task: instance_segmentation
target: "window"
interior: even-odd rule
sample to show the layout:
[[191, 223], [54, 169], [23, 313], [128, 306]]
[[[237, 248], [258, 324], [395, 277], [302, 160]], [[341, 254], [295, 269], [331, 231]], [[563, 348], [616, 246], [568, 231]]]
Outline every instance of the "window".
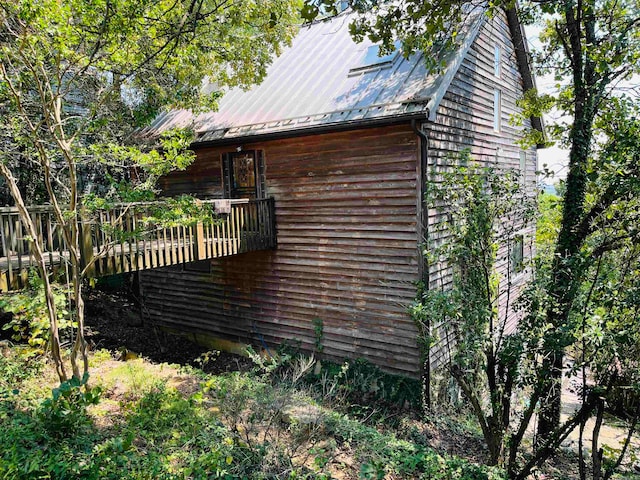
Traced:
[[516, 274], [521, 273], [524, 269], [524, 239], [523, 235], [517, 235], [512, 239], [511, 260], [511, 273]]
[[501, 132], [501, 116], [502, 112], [501, 97], [501, 93], [500, 89], [494, 89], [493, 123], [493, 127], [495, 132]]
[[519, 168], [520, 182], [523, 184], [527, 183], [526, 182], [526, 162], [527, 156], [525, 151], [520, 151], [519, 164]]
[[498, 78], [500, 78], [501, 74], [501, 48], [500, 46], [496, 44], [494, 50], [494, 76]]
[[400, 55], [401, 43], [397, 40], [394, 44], [395, 51], [382, 56], [379, 56], [380, 45], [370, 45], [364, 52], [363, 57], [359, 60], [358, 64], [353, 66], [349, 71], [349, 76], [379, 70], [391, 67]]

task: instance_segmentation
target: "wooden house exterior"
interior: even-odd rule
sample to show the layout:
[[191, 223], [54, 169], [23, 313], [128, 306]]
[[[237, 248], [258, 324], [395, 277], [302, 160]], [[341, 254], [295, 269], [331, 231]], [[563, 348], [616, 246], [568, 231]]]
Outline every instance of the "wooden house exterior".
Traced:
[[[323, 357], [334, 360], [363, 357], [391, 372], [415, 376], [421, 371], [416, 328], [406, 309], [416, 296], [416, 282], [427, 280], [430, 288], [445, 288], [449, 280], [446, 268], [425, 269], [419, 249], [429, 231], [438, 221], [438, 210], [423, 202], [426, 182], [430, 181], [430, 171], [468, 148], [475, 160], [520, 170], [531, 191], [535, 190], [536, 148], [522, 151], [517, 143], [527, 125], [515, 128], [509, 120], [518, 110], [516, 102], [533, 83], [527, 62], [523, 31], [511, 11], [490, 19], [479, 18], [470, 26], [460, 50], [451, 56], [444, 71], [434, 76], [425, 71], [419, 58], [384, 58], [372, 66], [362, 61], [353, 68], [331, 66], [365, 56], [373, 46], [352, 44], [343, 18], [310, 27], [273, 66], [264, 84], [249, 92], [233, 92], [224, 97], [218, 113], [193, 118], [183, 112], [172, 112], [157, 121], [146, 133], [151, 135], [164, 128], [192, 122], [199, 134], [193, 146], [198, 158], [186, 171], [173, 173], [161, 181], [165, 195], [188, 193], [204, 198], [274, 198], [277, 239], [275, 248], [178, 266], [145, 270], [140, 273], [145, 309], [153, 323], [186, 334], [216, 338], [229, 345], [248, 344], [270, 348], [285, 341], [298, 342], [303, 349], [313, 352], [318, 342], [316, 324], [322, 322]], [[295, 65], [300, 58], [313, 59], [314, 51], [321, 65]], [[528, 257], [531, 232], [523, 232], [523, 254]], [[508, 256], [503, 253], [500, 268], [505, 272], [510, 268]], [[432, 360], [437, 363], [441, 349], [434, 349]], [[333, 97], [333, 104], [328, 105], [319, 97]], [[534, 127], [541, 128], [539, 119], [531, 119]]]

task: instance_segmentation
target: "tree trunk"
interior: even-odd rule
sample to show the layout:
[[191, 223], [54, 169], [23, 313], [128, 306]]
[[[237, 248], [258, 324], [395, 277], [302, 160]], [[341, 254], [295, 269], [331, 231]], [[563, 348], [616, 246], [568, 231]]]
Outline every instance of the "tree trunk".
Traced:
[[592, 125], [594, 115], [591, 96], [584, 85], [577, 85], [574, 123], [571, 130], [571, 144], [569, 170], [566, 182], [566, 192], [563, 204], [563, 216], [552, 265], [552, 279], [547, 291], [550, 299], [546, 315], [548, 322], [553, 328], [545, 340], [544, 349], [545, 356], [541, 373], [546, 379], [541, 401], [541, 408], [537, 433], [540, 441], [547, 438], [560, 423], [563, 360], [565, 348], [572, 343], [567, 323], [580, 284], [579, 279], [582, 269], [579, 253], [584, 244], [587, 234], [579, 228], [583, 220], [587, 181], [587, 174], [586, 170], [592, 136]]
[[0, 162], [0, 173], [4, 178], [17, 207], [21, 218], [26, 227], [31, 238], [31, 250], [36, 259], [40, 275], [43, 282], [44, 293], [47, 306], [47, 311], [49, 319], [50, 341], [51, 353], [60, 382], [64, 382], [68, 379], [61, 353], [59, 335], [57, 312], [53, 290], [48, 274], [46, 263], [41, 247], [37, 242], [38, 237], [37, 230], [29, 213], [25, 204], [16, 179], [6, 165]]
[[[73, 348], [71, 357], [74, 375], [77, 379], [82, 380], [88, 372], [88, 348], [84, 333], [84, 300], [82, 294], [82, 279], [79, 272], [74, 267], [73, 276], [74, 295], [75, 301], [75, 316], [77, 324], [77, 333]], [[82, 372], [78, 363], [79, 358], [82, 363]]]

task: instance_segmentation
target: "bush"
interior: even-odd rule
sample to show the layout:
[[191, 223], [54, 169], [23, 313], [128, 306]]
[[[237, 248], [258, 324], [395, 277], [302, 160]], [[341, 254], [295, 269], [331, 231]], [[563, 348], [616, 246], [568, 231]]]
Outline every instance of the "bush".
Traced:
[[[20, 342], [25, 342], [33, 349], [28, 352], [33, 355], [44, 354], [48, 344], [50, 333], [50, 325], [42, 280], [36, 274], [30, 274], [28, 288], [20, 292], [5, 294], [0, 299], [0, 309], [12, 314], [11, 319], [1, 327], [5, 330], [11, 330], [13, 340]], [[54, 297], [59, 325], [59, 330], [61, 337], [69, 336], [74, 325], [70, 318], [67, 306], [67, 293], [62, 286], [54, 286]]]
[[37, 412], [44, 428], [52, 437], [61, 438], [78, 435], [83, 427], [90, 425], [91, 421], [87, 415], [86, 407], [98, 404], [102, 391], [100, 387], [88, 388], [87, 383], [89, 377], [86, 373], [82, 381], [74, 377], [52, 390], [52, 396], [43, 402]]

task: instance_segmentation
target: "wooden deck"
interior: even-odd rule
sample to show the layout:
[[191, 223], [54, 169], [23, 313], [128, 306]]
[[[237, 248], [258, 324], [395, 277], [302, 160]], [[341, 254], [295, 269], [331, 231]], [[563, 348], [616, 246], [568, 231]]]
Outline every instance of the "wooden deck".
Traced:
[[[154, 224], [151, 220], [161, 203], [118, 204], [112, 208], [95, 212], [81, 223], [80, 230], [82, 237], [82, 260], [84, 265], [92, 264], [90, 276], [97, 277], [162, 267], [274, 248], [276, 244], [274, 204], [273, 199], [242, 200], [230, 200], [230, 213], [215, 213], [210, 220], [190, 225], [166, 226]], [[30, 253], [30, 239], [15, 207], [0, 207], [0, 291], [6, 292], [24, 287], [30, 269], [36, 268], [35, 258]], [[62, 232], [57, 224], [51, 206], [37, 206], [29, 209], [39, 234], [37, 240], [45, 252], [46, 262], [51, 271], [64, 276], [68, 268], [69, 254]], [[202, 202], [213, 204], [215, 209], [215, 200]]]

